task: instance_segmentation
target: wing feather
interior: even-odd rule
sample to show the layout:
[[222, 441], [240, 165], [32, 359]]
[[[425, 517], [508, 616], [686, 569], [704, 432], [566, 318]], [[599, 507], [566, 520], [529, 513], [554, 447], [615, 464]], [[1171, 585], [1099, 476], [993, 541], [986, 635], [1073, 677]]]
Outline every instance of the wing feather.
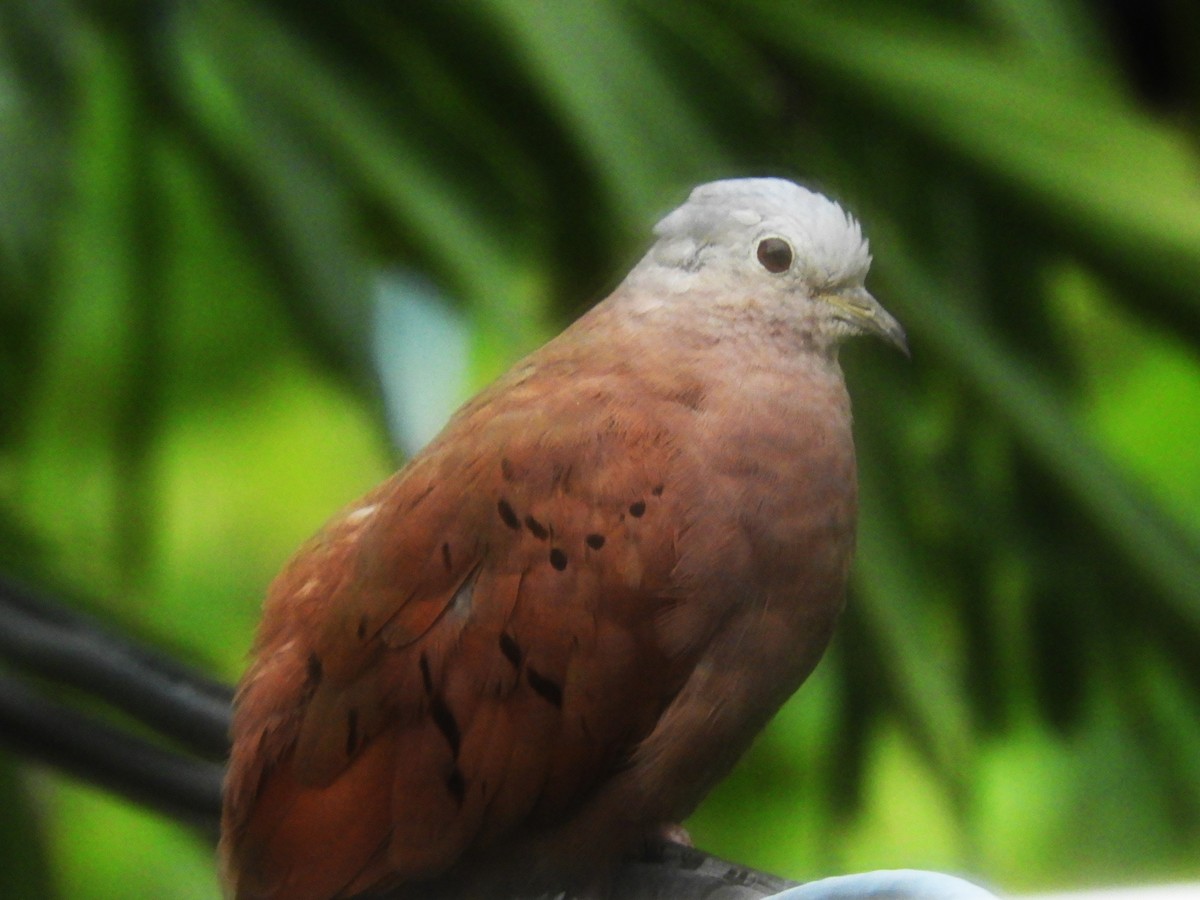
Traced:
[[569, 392], [553, 402], [479, 415], [487, 400], [466, 408], [441, 440], [405, 470], [341, 515], [286, 568], [270, 591], [256, 659], [239, 694], [226, 811], [225, 852], [237, 872], [238, 897], [339, 897], [394, 881], [434, 877], [473, 848], [487, 847], [520, 831], [548, 827], [575, 808], [626, 760], [685, 680], [695, 656], [667, 650], [657, 627], [680, 597], [672, 586], [678, 515], [664, 491], [674, 454], [665, 430], [606, 406], [565, 434], [552, 423], [579, 413]]

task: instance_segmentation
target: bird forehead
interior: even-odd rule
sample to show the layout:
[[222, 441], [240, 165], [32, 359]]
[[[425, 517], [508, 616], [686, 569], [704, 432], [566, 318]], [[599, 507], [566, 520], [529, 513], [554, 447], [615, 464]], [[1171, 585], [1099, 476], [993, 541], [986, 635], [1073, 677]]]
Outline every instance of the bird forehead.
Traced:
[[748, 178], [717, 181], [697, 186], [686, 202], [663, 219], [654, 230], [661, 243], [682, 242], [691, 245], [723, 246], [739, 251], [746, 245], [769, 234], [787, 238], [810, 268], [825, 275], [842, 277], [865, 274], [870, 262], [869, 250], [856, 220], [837, 203], [818, 193], [786, 180], [777, 178]]

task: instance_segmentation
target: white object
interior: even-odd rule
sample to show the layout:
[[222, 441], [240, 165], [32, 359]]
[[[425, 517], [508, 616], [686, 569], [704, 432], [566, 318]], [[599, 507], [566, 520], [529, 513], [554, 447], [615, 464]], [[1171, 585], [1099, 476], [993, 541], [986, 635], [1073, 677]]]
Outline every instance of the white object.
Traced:
[[963, 879], [941, 873], [917, 870], [882, 870], [871, 872], [830, 877], [792, 888], [772, 896], [769, 900], [999, 900], [996, 895]]

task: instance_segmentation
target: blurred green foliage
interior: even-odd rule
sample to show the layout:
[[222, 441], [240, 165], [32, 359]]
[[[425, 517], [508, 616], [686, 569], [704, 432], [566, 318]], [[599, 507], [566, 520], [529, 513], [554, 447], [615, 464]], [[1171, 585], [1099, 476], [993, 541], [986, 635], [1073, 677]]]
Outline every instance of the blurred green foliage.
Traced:
[[[851, 606], [828, 660], [691, 824], [700, 845], [798, 879], [883, 865], [967, 870], [1011, 888], [1200, 875], [1200, 154], [1197, 149], [1199, 17], [1183, 4], [1146, 4], [1150, 32], [1082, 0], [778, 3], [771, 0], [496, 0], [378, 4], [9, 0], [0, 9], [0, 563], [8, 571], [85, 600], [111, 622], [231, 680], [241, 669], [265, 583], [304, 536], [397, 463], [372, 350], [382, 345], [373, 318], [375, 288], [386, 271], [421, 272], [466, 329], [466, 363], [424, 363], [430, 383], [480, 385], [608, 290], [646, 244], [650, 225], [700, 180], [765, 172], [796, 178], [841, 198], [863, 221], [878, 256], [871, 287], [910, 329], [912, 365], [865, 344], [843, 354], [856, 404], [864, 509]], [[217, 897], [210, 847], [180, 827], [37, 769], [3, 761], [0, 891], [5, 897]]]

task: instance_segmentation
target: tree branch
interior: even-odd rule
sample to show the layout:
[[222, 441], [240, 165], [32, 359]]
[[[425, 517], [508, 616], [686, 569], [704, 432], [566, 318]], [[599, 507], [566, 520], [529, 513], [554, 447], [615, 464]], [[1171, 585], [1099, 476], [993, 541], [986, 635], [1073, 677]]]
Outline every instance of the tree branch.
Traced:
[[216, 835], [220, 816], [223, 767], [218, 763], [190, 758], [59, 705], [7, 675], [0, 675], [0, 734], [4, 743], [22, 754], [51, 765], [175, 818], [200, 826]]
[[0, 658], [32, 674], [81, 691], [123, 711], [197, 755], [213, 761], [223, 761], [228, 753], [227, 739], [232, 690], [196, 670], [148, 650], [106, 630], [86, 616], [40, 597], [34, 590], [0, 574]]

